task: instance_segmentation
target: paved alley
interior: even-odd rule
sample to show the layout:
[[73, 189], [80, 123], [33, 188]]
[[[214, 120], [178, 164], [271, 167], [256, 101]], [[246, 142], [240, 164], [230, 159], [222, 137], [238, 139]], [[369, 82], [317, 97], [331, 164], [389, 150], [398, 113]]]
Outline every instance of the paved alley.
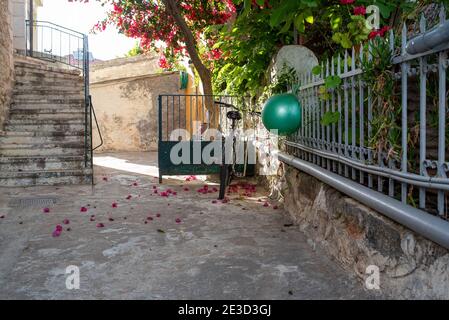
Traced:
[[[228, 203], [217, 202], [216, 183], [190, 179], [165, 179], [162, 185], [158, 185], [156, 155], [148, 153], [98, 155], [95, 160], [95, 186], [73, 186], [0, 189], [0, 299], [361, 299], [371, 297], [362, 289], [362, 285], [323, 253], [312, 248], [297, 227], [291, 226], [278, 204], [267, 199], [263, 189], [248, 182], [242, 183], [230, 194]], [[67, 266], [78, 266], [80, 274], [80, 290], [68, 290], [66, 286]], [[54, 233], [60, 225], [61, 231]]]

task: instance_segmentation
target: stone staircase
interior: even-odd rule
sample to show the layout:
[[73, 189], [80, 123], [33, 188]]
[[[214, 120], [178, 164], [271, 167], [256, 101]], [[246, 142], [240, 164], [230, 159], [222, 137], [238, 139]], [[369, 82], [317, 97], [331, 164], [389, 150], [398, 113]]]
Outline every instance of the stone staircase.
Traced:
[[78, 71], [52, 67], [46, 63], [38, 60], [22, 57], [15, 57], [15, 83], [9, 119], [5, 126], [5, 134], [0, 137], [0, 186], [60, 185], [65, 184], [84, 184], [92, 182], [92, 168], [85, 168], [84, 101], [83, 79]]

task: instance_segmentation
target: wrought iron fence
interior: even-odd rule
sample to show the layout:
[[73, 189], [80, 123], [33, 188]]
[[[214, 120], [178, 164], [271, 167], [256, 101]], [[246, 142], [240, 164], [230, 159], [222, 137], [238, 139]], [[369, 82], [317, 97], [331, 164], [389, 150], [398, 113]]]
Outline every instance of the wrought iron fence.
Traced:
[[[449, 22], [442, 7], [439, 24], [426, 33], [426, 18], [421, 18], [419, 34], [411, 36], [411, 31], [404, 24], [400, 38], [396, 38], [392, 30], [387, 41], [392, 56], [391, 69], [397, 90], [398, 103], [395, 127], [382, 127], [380, 114], [385, 111], [385, 105], [376, 96], [370, 83], [366, 82], [364, 65], [373, 59], [373, 52], [365, 47], [353, 48], [351, 52], [331, 59], [322, 64], [320, 75], [315, 75], [311, 72], [301, 76], [298, 95], [303, 107], [302, 127], [297, 133], [288, 137], [285, 142], [286, 152], [301, 160], [318, 166], [330, 173], [337, 174], [399, 201], [407, 208], [417, 208], [444, 219], [448, 220], [449, 168], [446, 140], [449, 135], [447, 126], [448, 110], [447, 74], [449, 45], [448, 37]], [[397, 145], [379, 143], [381, 129], [383, 134], [396, 139]], [[326, 81], [333, 78], [342, 81], [333, 88], [326, 87]], [[368, 48], [373, 48], [373, 41]]]
[[[70, 68], [74, 68], [80, 70], [84, 83], [85, 116], [84, 123], [85, 127], [84, 142], [85, 150], [84, 154], [85, 168], [93, 168], [92, 143], [92, 120], [93, 106], [90, 95], [89, 88], [89, 70], [90, 56], [88, 40], [88, 36], [84, 34], [47, 21], [26, 20], [26, 55], [35, 58], [64, 65]], [[101, 135], [96, 118], [95, 120], [98, 131]]]

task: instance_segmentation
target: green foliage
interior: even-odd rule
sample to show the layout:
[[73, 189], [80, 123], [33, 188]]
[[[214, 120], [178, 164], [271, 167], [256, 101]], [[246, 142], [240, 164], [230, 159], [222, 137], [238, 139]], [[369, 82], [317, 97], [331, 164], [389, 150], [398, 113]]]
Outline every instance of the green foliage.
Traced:
[[289, 43], [287, 37], [278, 35], [279, 29], [272, 28], [269, 23], [270, 16], [260, 11], [251, 11], [245, 16], [239, 16], [232, 27], [224, 26], [220, 31], [220, 36], [223, 40], [216, 43], [215, 47], [224, 52], [224, 59], [218, 61], [213, 71], [214, 87], [214, 92], [225, 92], [228, 94], [257, 96], [260, 93], [266, 82], [266, 73], [272, 57], [276, 52], [277, 48], [284, 43]]
[[327, 126], [338, 123], [339, 120], [341, 115], [340, 116], [340, 112], [333, 112], [329, 111], [329, 112], [324, 113], [322, 118], [320, 121], [320, 122], [323, 126]]
[[325, 88], [328, 89], [334, 89], [338, 88], [341, 84], [342, 83], [342, 79], [338, 76], [334, 75], [336, 76], [330, 76], [325, 79]]
[[134, 47], [130, 50], [129, 50], [127, 54], [124, 55], [127, 57], [132, 57], [140, 55], [144, 53], [144, 51], [140, 46], [139, 42], [136, 42]]

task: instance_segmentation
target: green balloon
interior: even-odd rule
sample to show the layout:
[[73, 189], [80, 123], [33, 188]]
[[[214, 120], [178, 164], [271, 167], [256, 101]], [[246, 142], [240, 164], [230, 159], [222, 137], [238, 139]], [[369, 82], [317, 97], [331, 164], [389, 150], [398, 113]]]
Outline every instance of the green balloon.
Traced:
[[277, 129], [279, 135], [288, 135], [297, 132], [301, 125], [301, 105], [296, 96], [292, 94], [279, 94], [273, 96], [265, 102], [262, 112], [262, 122], [268, 131]]

